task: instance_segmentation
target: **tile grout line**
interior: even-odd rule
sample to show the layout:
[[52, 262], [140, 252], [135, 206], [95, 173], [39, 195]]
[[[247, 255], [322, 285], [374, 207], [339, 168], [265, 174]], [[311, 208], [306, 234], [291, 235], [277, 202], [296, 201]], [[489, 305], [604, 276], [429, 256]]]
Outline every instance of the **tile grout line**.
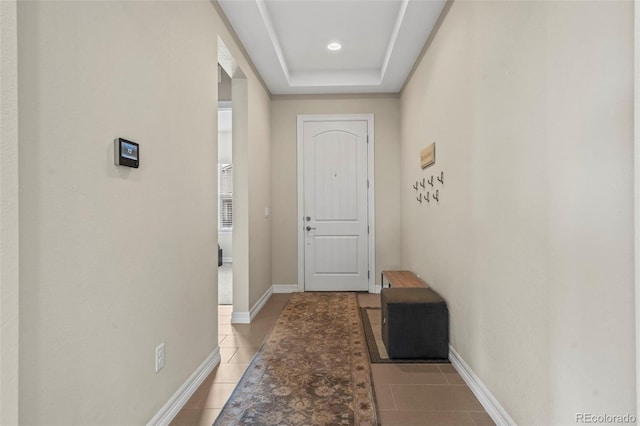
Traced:
[[471, 422], [472, 424], [477, 426], [477, 424], [471, 415], [470, 414], [468, 409], [466, 412], [467, 416], [471, 419]]
[[240, 347], [234, 347], [229, 349], [233, 349], [233, 351], [230, 357], [229, 358], [224, 364], [230, 364], [230, 361], [237, 352], [239, 348]]
[[448, 385], [454, 385], [447, 377], [447, 376], [440, 365], [437, 365], [438, 369], [440, 370], [440, 374], [444, 377], [445, 381]]
[[[389, 392], [391, 393], [391, 397], [394, 404], [395, 410], [393, 411], [399, 411], [398, 408], [398, 406], [396, 400], [395, 395], [393, 392], [393, 390], [390, 385], [386, 385], [389, 386]], [[389, 411], [391, 411], [390, 409]]]

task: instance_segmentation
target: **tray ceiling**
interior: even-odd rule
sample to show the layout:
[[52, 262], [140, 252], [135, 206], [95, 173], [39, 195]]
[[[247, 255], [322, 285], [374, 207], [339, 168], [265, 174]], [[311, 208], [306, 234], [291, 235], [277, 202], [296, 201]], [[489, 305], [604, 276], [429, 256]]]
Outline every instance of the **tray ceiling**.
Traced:
[[[272, 94], [390, 93], [399, 92], [443, 9], [447, 0], [217, 0]], [[336, 42], [343, 47], [333, 52], [327, 48], [328, 44]]]

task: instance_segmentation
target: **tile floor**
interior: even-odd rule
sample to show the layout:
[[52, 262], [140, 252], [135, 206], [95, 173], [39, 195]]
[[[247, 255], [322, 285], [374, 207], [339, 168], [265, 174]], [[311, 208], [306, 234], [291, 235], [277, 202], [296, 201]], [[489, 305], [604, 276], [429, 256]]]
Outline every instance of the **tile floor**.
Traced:
[[[377, 404], [382, 425], [460, 425], [481, 426], [494, 424], [462, 379], [450, 364], [372, 364], [372, 372]], [[274, 294], [265, 305], [252, 324], [246, 325], [230, 324], [232, 306], [219, 306], [219, 339], [221, 355], [221, 362], [198, 389], [173, 421], [171, 425], [211, 425], [219, 413], [262, 342], [272, 327], [290, 296], [286, 294]], [[379, 295], [359, 294], [360, 306], [379, 306]]]

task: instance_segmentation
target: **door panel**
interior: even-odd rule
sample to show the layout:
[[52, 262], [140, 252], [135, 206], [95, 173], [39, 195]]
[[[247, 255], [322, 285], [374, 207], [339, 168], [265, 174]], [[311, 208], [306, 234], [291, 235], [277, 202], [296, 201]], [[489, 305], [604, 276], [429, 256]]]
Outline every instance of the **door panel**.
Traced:
[[314, 170], [315, 172], [313, 190], [315, 194], [315, 209], [316, 221], [349, 220], [354, 221], [358, 219], [357, 202], [357, 195], [355, 196], [357, 189], [357, 136], [349, 133], [335, 131], [331, 131], [315, 136], [313, 142], [315, 158]]
[[364, 291], [368, 290], [367, 185], [367, 121], [335, 121], [330, 122], [305, 122], [303, 131], [304, 155], [304, 203], [305, 217], [309, 218], [305, 223], [305, 291]]
[[316, 236], [314, 240], [315, 244], [315, 248], [316, 274], [358, 274], [358, 236]]

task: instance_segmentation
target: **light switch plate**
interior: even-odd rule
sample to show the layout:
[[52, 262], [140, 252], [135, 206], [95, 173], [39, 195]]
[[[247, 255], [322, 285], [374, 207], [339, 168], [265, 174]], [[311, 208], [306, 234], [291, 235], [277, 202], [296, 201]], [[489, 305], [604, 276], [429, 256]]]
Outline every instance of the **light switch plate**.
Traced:
[[164, 367], [165, 361], [165, 346], [164, 342], [158, 346], [155, 351], [155, 371], [156, 373]]

